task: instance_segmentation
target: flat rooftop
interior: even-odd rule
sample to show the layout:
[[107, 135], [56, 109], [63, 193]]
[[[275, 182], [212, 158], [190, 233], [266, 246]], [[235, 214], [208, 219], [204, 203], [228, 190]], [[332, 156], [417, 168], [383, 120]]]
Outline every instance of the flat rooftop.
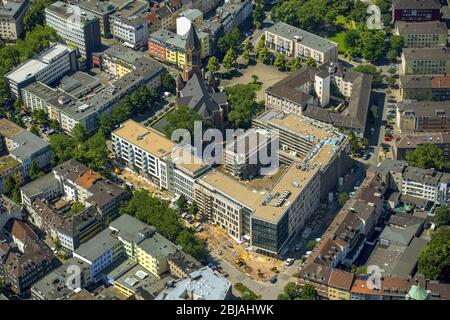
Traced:
[[5, 118], [1, 118], [0, 121], [0, 136], [3, 136], [9, 139], [11, 139], [18, 134], [25, 131], [25, 129], [24, 129], [13, 122]]
[[111, 133], [123, 139], [132, 144], [137, 146], [147, 152], [148, 152], [157, 157], [161, 157], [171, 152], [176, 145], [176, 143], [167, 138], [157, 131], [153, 129], [146, 127], [132, 120], [129, 120], [121, 124], [120, 128]]
[[2, 156], [4, 157], [0, 157], [0, 175], [1, 175], [5, 172], [21, 164], [11, 156]]
[[41, 71], [45, 68], [54, 60], [67, 52], [74, 51], [67, 46], [59, 43], [56, 43], [43, 51], [39, 54], [21, 65], [7, 74], [5, 77], [16, 83], [20, 83], [32, 77]]
[[315, 34], [309, 32], [305, 30], [292, 26], [283, 22], [279, 22], [265, 30], [278, 36], [292, 40], [297, 41], [303, 45], [320, 51], [325, 51], [329, 50], [338, 46], [337, 43], [330, 41]]

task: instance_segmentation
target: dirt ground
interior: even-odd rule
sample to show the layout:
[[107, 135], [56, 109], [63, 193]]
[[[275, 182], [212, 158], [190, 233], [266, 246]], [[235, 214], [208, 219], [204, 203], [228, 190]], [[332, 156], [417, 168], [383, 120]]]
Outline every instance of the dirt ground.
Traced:
[[221, 80], [221, 84], [220, 85], [224, 87], [231, 86], [238, 84], [245, 84], [253, 82], [252, 75], [257, 75], [259, 79], [258, 81], [262, 83], [262, 87], [257, 93], [257, 101], [265, 100], [264, 94], [266, 89], [282, 79], [288, 76], [290, 73], [279, 71], [276, 67], [268, 65], [259, 62], [255, 65], [251, 66], [242, 66], [239, 70], [242, 74], [242, 76], [233, 78], [229, 80], [225, 79]]
[[165, 200], [171, 200], [170, 194], [166, 191], [161, 190], [154, 184], [147, 179], [134, 172], [127, 168], [124, 168], [121, 173], [118, 177], [124, 181], [129, 182], [136, 188], [142, 188], [147, 190], [151, 193]]
[[[282, 261], [259, 254], [252, 252], [246, 250], [247, 245], [237, 243], [228, 236], [225, 231], [215, 226], [209, 225], [205, 225], [205, 230], [197, 234], [199, 238], [207, 241], [208, 250], [211, 250], [214, 256], [219, 256], [243, 272], [251, 276], [252, 278], [267, 281], [276, 274], [274, 267], [279, 271], [283, 271], [284, 265]], [[245, 261], [246, 266], [237, 266], [236, 259], [240, 257]]]

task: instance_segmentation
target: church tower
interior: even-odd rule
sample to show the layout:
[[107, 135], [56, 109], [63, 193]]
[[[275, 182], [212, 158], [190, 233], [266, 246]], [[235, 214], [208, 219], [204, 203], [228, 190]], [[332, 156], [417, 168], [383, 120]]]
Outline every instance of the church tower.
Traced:
[[183, 80], [188, 81], [193, 74], [196, 73], [201, 77], [201, 43], [199, 39], [195, 29], [194, 24], [192, 24], [187, 34], [185, 52], [185, 65], [183, 71]]

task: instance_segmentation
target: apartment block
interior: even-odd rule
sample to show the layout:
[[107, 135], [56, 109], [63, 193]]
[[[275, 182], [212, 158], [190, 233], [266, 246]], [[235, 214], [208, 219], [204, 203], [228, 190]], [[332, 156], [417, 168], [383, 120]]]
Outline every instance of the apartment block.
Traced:
[[445, 161], [450, 161], [450, 132], [419, 132], [415, 133], [411, 133], [403, 134], [398, 135], [394, 141], [393, 152], [395, 160], [406, 160], [406, 156], [408, 152], [412, 151], [416, 148], [421, 145], [426, 145], [431, 144], [436, 146], [442, 150]]
[[61, 80], [62, 85], [55, 88], [50, 87], [39, 81], [28, 85], [24, 91], [24, 104], [32, 110], [39, 108], [46, 110], [50, 118], [59, 122], [63, 130], [70, 134], [76, 124], [82, 125], [88, 134], [94, 133], [99, 128], [99, 116], [104, 114], [108, 115], [117, 104], [128, 95], [144, 84], [149, 88], [158, 88], [161, 84], [161, 76], [166, 70], [159, 64], [131, 49], [120, 46], [112, 46], [103, 51], [94, 53], [92, 60], [94, 67], [98, 67], [102, 71], [104, 76], [114, 78], [107, 84], [103, 83], [98, 79], [86, 73], [78, 72]]
[[21, 97], [21, 90], [26, 86], [34, 82], [39, 81], [47, 85], [48, 85], [63, 77], [68, 72], [77, 69], [76, 50], [72, 49], [65, 45], [57, 43], [52, 45], [47, 49], [46, 49], [33, 58], [22, 64], [5, 75], [6, 81], [7, 79], [13, 98]]
[[116, 130], [112, 134], [112, 139], [114, 147], [116, 159], [155, 183], [161, 188], [165, 189], [178, 196], [183, 195], [191, 202], [194, 198], [194, 182], [209, 169], [208, 165], [194, 155], [193, 151], [189, 146], [185, 147], [177, 147], [175, 143], [160, 133], [155, 130], [147, 128], [131, 120], [124, 123]]
[[86, 58], [88, 66], [90, 66], [92, 52], [98, 49], [101, 45], [100, 34], [100, 23], [98, 18], [83, 11], [78, 7], [58, 1], [45, 8], [45, 12], [46, 24], [55, 29], [59, 36], [68, 44], [77, 48], [82, 57]]
[[403, 100], [408, 100], [429, 101], [436, 100], [441, 101], [446, 100], [450, 100], [450, 76], [443, 74], [438, 74], [436, 75], [404, 75], [400, 76], [400, 94]]
[[29, 171], [33, 162], [37, 165], [38, 169], [46, 169], [50, 164], [52, 151], [49, 143], [43, 139], [30, 132], [23, 129], [6, 119], [0, 119], [0, 124], [3, 128], [0, 128], [0, 140], [3, 141], [6, 146], [6, 150], [10, 157], [20, 164], [21, 176], [26, 181], [29, 177]]
[[419, 75], [442, 74], [448, 74], [450, 70], [450, 51], [446, 48], [404, 48], [402, 52], [401, 61], [401, 74], [408, 75]]
[[376, 172], [380, 174], [393, 190], [397, 190], [402, 194], [416, 198], [425, 200], [435, 204], [444, 205], [448, 203], [449, 199], [449, 193], [450, 175], [438, 171], [433, 169], [424, 169], [408, 166], [407, 162], [387, 159], [377, 167]]
[[399, 104], [396, 114], [396, 124], [400, 133], [425, 132], [442, 132], [449, 131], [449, 125], [450, 101], [436, 101], [422, 102], [412, 101], [407, 103]]
[[15, 41], [23, 36], [24, 26], [23, 19], [28, 8], [29, 8], [31, 1], [27, 0], [3, 0], [0, 6], [0, 38], [7, 41]]
[[395, 25], [395, 29], [394, 34], [403, 37], [404, 41], [405, 47], [414, 48], [426, 48], [447, 47], [447, 26], [445, 22], [435, 21], [430, 22], [413, 23], [405, 22], [397, 22]]
[[438, 21], [440, 18], [440, 14], [441, 6], [439, 0], [394, 0], [392, 4], [392, 17], [394, 22], [401, 21], [421, 22], [426, 21]]
[[338, 49], [338, 44], [306, 31], [292, 26], [282, 22], [278, 22], [265, 30], [265, 44], [268, 49], [282, 53], [288, 57], [306, 59], [311, 57], [320, 65], [330, 62], [334, 62], [337, 61]]
[[139, 49], [146, 45], [148, 36], [148, 22], [143, 17], [137, 16], [128, 17], [124, 16], [120, 13], [117, 13], [112, 15], [110, 19], [112, 27], [112, 35], [123, 42], [123, 45], [129, 47], [133, 49]]

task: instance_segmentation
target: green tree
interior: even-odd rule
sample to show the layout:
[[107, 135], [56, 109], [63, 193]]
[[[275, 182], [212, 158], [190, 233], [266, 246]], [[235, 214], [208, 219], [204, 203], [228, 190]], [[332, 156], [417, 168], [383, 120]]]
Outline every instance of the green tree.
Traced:
[[280, 53], [279, 52], [276, 56], [276, 58], [274, 64], [277, 68], [281, 70], [286, 70], [287, 60], [284, 54]]
[[302, 287], [299, 297], [302, 300], [318, 300], [319, 298], [319, 296], [314, 286], [310, 285], [306, 285]]
[[291, 71], [295, 71], [301, 68], [302, 66], [302, 62], [300, 58], [296, 58], [291, 62], [290, 67]]
[[192, 202], [189, 209], [189, 213], [192, 215], [196, 215], [199, 211], [199, 209], [197, 203], [194, 201], [192, 201]]
[[258, 59], [265, 64], [269, 64], [271, 62], [271, 58], [269, 50], [265, 47], [264, 47], [260, 49], [258, 53]]
[[236, 128], [242, 128], [244, 129], [250, 127], [251, 123], [251, 119], [263, 109], [263, 106], [255, 101], [256, 97], [256, 93], [251, 86], [243, 84], [238, 84], [231, 87], [227, 87], [225, 90], [230, 107], [230, 111], [228, 115], [228, 118], [231, 124]]
[[74, 215], [79, 213], [86, 207], [80, 202], [74, 202], [72, 205], [70, 210], [73, 215], [74, 213]]
[[300, 290], [300, 286], [292, 282], [288, 282], [285, 286], [283, 290], [284, 293], [288, 296], [290, 300], [293, 300], [299, 296]]
[[254, 26], [259, 29], [262, 25], [265, 18], [265, 15], [262, 4], [260, 3], [256, 3], [253, 10], [252, 17]]
[[71, 135], [74, 139], [77, 144], [81, 144], [85, 142], [88, 138], [88, 136], [85, 129], [81, 124], [77, 123], [73, 128], [71, 132]]
[[348, 194], [349, 193], [343, 192], [338, 195], [338, 199], [337, 199], [339, 204], [341, 207], [344, 206], [344, 205], [350, 198]]
[[362, 64], [351, 69], [354, 71], [372, 75], [372, 87], [376, 88], [380, 86], [383, 82], [383, 78], [381, 74], [374, 65], [370, 64]]
[[414, 150], [408, 151], [406, 155], [406, 159], [411, 166], [413, 166], [425, 169], [434, 168], [439, 170], [443, 169], [445, 165], [444, 161], [444, 157], [442, 149], [433, 144], [426, 144], [417, 146]]
[[177, 129], [183, 128], [188, 130], [193, 138], [194, 130], [194, 123], [197, 121], [202, 121], [201, 115], [196, 112], [192, 109], [190, 107], [181, 105], [172, 112], [167, 115], [167, 123], [164, 128], [164, 132], [168, 138], [171, 138], [173, 132]]
[[391, 49], [395, 51], [397, 57], [401, 52], [405, 44], [404, 39], [402, 36], [397, 35], [393, 35], [390, 40], [390, 45]]
[[72, 158], [73, 152], [76, 146], [74, 139], [64, 134], [60, 133], [59, 134], [55, 134], [50, 137], [50, 145], [53, 151], [52, 156], [52, 162], [53, 166], [60, 164]]
[[225, 55], [223, 60], [223, 64], [226, 70], [229, 71], [232, 69], [235, 62], [237, 58], [237, 56], [233, 48], [230, 48]]
[[317, 65], [317, 64], [313, 57], [311, 56], [309, 56], [306, 61], [307, 62], [305, 62], [307, 66], [314, 67], [318, 66]]
[[370, 112], [373, 119], [377, 119], [378, 117], [378, 109], [376, 105], [372, 105], [370, 108]]
[[169, 73], [165, 73], [162, 79], [162, 86], [164, 90], [173, 94], [175, 94], [176, 88], [176, 82], [172, 75]]
[[30, 166], [29, 173], [29, 177], [33, 180], [38, 178], [44, 175], [45, 174], [41, 171], [40, 171], [38, 166], [36, 162], [34, 161], [33, 160]]
[[208, 61], [207, 68], [212, 74], [215, 74], [218, 70], [219, 72], [220, 67], [219, 62], [216, 56], [211, 56]]
[[251, 77], [253, 81], [253, 85], [254, 84], [258, 83], [259, 77], [255, 74], [254, 73]]
[[221, 56], [225, 55], [228, 50], [231, 49], [235, 50], [236, 52], [240, 52], [240, 48], [244, 39], [243, 35], [239, 29], [235, 27], [227, 34], [220, 38], [217, 42], [217, 48]]
[[283, 292], [284, 293], [280, 293], [277, 298], [277, 300], [291, 300], [288, 294], [287, 294]]
[[450, 211], [448, 207], [449, 206], [440, 206], [435, 209], [435, 216], [433, 220], [437, 227], [445, 226], [449, 226], [450, 224]]
[[54, 0], [34, 0], [29, 8], [26, 12], [24, 18], [24, 27], [26, 32], [33, 31], [36, 26], [45, 24], [45, 8], [56, 1]]
[[450, 278], [450, 227], [441, 227], [433, 234], [430, 242], [425, 246], [420, 255], [418, 262], [418, 271], [427, 278], [433, 280], [448, 281]]
[[188, 202], [185, 196], [184, 195], [180, 195], [176, 202], [177, 205], [181, 211], [186, 212], [188, 208]]
[[102, 132], [98, 132], [91, 137], [84, 143], [78, 146], [74, 152], [73, 157], [78, 161], [86, 165], [94, 171], [98, 171], [102, 170], [108, 160], [108, 150], [105, 137]]
[[30, 131], [32, 133], [36, 135], [36, 136], [40, 136], [40, 132], [38, 126], [35, 124], [31, 126]]

